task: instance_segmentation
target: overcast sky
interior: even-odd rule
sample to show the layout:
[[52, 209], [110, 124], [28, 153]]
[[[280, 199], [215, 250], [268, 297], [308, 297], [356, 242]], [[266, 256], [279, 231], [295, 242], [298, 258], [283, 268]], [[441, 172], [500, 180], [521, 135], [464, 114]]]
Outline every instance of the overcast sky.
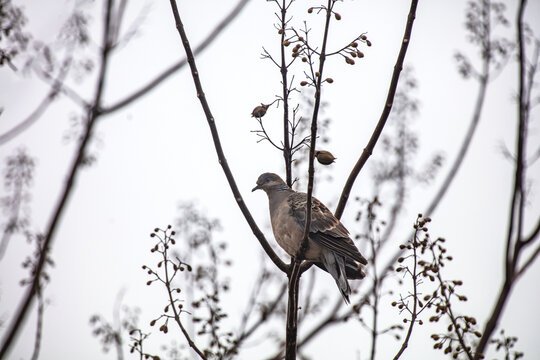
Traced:
[[[98, 341], [91, 336], [88, 318], [96, 312], [110, 318], [118, 292], [125, 289], [124, 304], [141, 308], [141, 326], [160, 313], [165, 303], [159, 289], [145, 286], [146, 275], [139, 267], [152, 263], [149, 234], [154, 227], [175, 223], [179, 202], [194, 201], [208, 216], [221, 219], [223, 231], [216, 236], [229, 244], [228, 254], [235, 264], [228, 274], [232, 287], [225, 303], [233, 321], [244, 308], [259, 266], [261, 248], [240, 213], [217, 160], [208, 127], [196, 96], [190, 73], [184, 68], [136, 103], [100, 120], [91, 148], [98, 161], [82, 170], [54, 241], [52, 256], [56, 264], [50, 271], [52, 280], [46, 289], [47, 304], [41, 359], [114, 359], [114, 352], [103, 356]], [[513, 165], [501, 155], [501, 144], [513, 150], [517, 109], [513, 101], [517, 85], [515, 64], [511, 64], [492, 82], [475, 139], [458, 175], [433, 219], [430, 229], [432, 237], [445, 237], [455, 260], [447, 269], [449, 278], [462, 278], [469, 301], [457, 308], [464, 313], [474, 314], [482, 324], [490, 312], [500, 287]], [[250, 193], [259, 174], [270, 171], [283, 174], [282, 156], [267, 143], [257, 143], [255, 120], [249, 116], [254, 106], [274, 99], [281, 87], [279, 73], [269, 60], [260, 60], [262, 47], [277, 55], [279, 39], [274, 27], [276, 6], [263, 0], [252, 0], [240, 15], [196, 61], [207, 97], [212, 108], [227, 159], [247, 205], [271, 242], [267, 200], [263, 192]], [[344, 1], [335, 6], [344, 20], [332, 23], [330, 48], [337, 48], [361, 33], [367, 33], [374, 46], [362, 49], [366, 56], [352, 67], [337, 57], [328, 61], [326, 74], [335, 80], [324, 88], [326, 116], [332, 118], [329, 149], [339, 159], [330, 170], [334, 181], [322, 180], [315, 185], [315, 195], [333, 209], [349, 172], [365, 145], [380, 114], [403, 33], [409, 5], [408, 1]], [[423, 0], [419, 4], [411, 42], [405, 63], [418, 81], [419, 114], [412, 125], [420, 138], [420, 164], [439, 150], [447, 159], [436, 181], [430, 186], [411, 189], [394, 241], [395, 249], [408, 233], [418, 213], [424, 210], [448, 169], [472, 115], [478, 83], [460, 78], [452, 55], [459, 49], [478, 62], [464, 31], [465, 1]], [[104, 105], [115, 103], [184, 55], [168, 1], [129, 2], [125, 29], [144, 12], [144, 19], [134, 39], [113, 54], [104, 95]], [[32, 230], [43, 231], [59, 195], [76, 145], [64, 138], [78, 109], [69, 99], [58, 100], [33, 127], [0, 148], [1, 161], [22, 146], [38, 159], [31, 200]], [[539, 359], [540, 310], [538, 306], [540, 266], [537, 262], [515, 287], [501, 322], [507, 334], [520, 337], [516, 348], [525, 352], [527, 359]], [[48, 87], [33, 74], [23, 75], [3, 66], [0, 70], [0, 105], [4, 110], [0, 118], [0, 135], [25, 118], [45, 95]], [[332, 327], [308, 346], [306, 353], [316, 359], [366, 359], [369, 351], [369, 336], [357, 322]], [[19, 265], [33, 248], [16, 235], [0, 263], [0, 318], [8, 323], [24, 292], [18, 283], [27, 274]], [[237, 0], [201, 0], [178, 4], [192, 46], [198, 45]], [[21, 1], [29, 19], [28, 29], [46, 43], [53, 40], [75, 1], [53, 0], [45, 2]], [[417, 330], [404, 359], [442, 359], [442, 353], [433, 353], [428, 331]], [[31, 355], [35, 325], [33, 314], [21, 334], [9, 358], [26, 360]], [[539, 164], [529, 169], [531, 190], [525, 227], [529, 230], [540, 212], [538, 190]], [[87, 5], [92, 14], [92, 41], [89, 53], [94, 53], [101, 39], [102, 1]], [[292, 10], [296, 27], [306, 18], [316, 35], [321, 18], [306, 13], [308, 2], [297, 0]], [[369, 164], [353, 188], [353, 195], [369, 198], [372, 192]], [[532, 0], [526, 17], [536, 34], [540, 34], [540, 1]], [[274, 352], [271, 341], [247, 350], [241, 358], [255, 359]], [[280, 134], [280, 110], [273, 107], [264, 119], [271, 134]], [[81, 83], [69, 81], [85, 99], [91, 99], [95, 73]], [[349, 202], [342, 220], [353, 233], [357, 204]], [[381, 360], [395, 354], [399, 343], [387, 338], [379, 353]], [[317, 291], [338, 294], [332, 279], [322, 273]], [[538, 111], [532, 113], [531, 148], [538, 144]], [[401, 319], [396, 310], [386, 304], [383, 316], [387, 323]], [[507, 16], [514, 20], [516, 3], [509, 0]], [[302, 78], [302, 66], [293, 67], [297, 81]], [[155, 344], [168, 343], [170, 339], [159, 339]], [[513, 37], [514, 28], [505, 33]]]

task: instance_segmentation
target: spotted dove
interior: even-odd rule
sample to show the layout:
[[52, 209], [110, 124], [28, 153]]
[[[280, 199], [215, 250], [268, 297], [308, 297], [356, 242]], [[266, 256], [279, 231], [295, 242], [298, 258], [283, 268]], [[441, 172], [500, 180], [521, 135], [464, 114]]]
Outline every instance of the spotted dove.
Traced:
[[[308, 246], [303, 259], [313, 262], [319, 267], [332, 275], [344, 299], [348, 304], [351, 291], [347, 279], [362, 279], [365, 275], [361, 266], [367, 264], [367, 260], [363, 257], [350, 238], [347, 230], [339, 220], [329, 211], [327, 207], [318, 200], [312, 196], [312, 207]], [[264, 173], [257, 179], [257, 185], [252, 191], [263, 189], [268, 194], [271, 222], [274, 235], [279, 245], [291, 256], [296, 256], [302, 240], [305, 226], [305, 218], [307, 199], [307, 194], [293, 191], [278, 175], [271, 173]]]

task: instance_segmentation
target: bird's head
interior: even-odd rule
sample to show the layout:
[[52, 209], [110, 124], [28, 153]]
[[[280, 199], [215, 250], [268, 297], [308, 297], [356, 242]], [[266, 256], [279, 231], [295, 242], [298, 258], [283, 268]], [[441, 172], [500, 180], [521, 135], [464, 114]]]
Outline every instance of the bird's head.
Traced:
[[268, 193], [269, 191], [278, 190], [284, 190], [289, 188], [285, 182], [276, 174], [272, 173], [265, 173], [260, 175], [256, 182], [257, 186], [256, 186], [251, 190], [253, 191], [261, 189]]

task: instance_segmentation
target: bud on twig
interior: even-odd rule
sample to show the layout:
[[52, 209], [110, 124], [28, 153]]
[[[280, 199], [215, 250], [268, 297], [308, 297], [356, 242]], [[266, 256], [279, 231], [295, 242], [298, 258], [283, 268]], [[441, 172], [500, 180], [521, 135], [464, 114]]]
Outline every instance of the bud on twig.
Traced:
[[320, 150], [322, 151], [315, 151], [315, 156], [319, 162], [320, 163], [324, 165], [328, 165], [332, 164], [335, 160], [336, 158], [328, 151]]
[[266, 113], [267, 109], [268, 109], [269, 105], [263, 104], [261, 102], [261, 105], [254, 108], [251, 114], [252, 117], [259, 118], [259, 119], [263, 117]]

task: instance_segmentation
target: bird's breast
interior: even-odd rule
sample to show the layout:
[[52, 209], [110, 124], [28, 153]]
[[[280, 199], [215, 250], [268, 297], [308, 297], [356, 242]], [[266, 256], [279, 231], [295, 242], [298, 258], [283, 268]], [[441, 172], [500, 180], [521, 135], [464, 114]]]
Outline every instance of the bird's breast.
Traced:
[[[290, 214], [287, 208], [276, 210], [271, 218], [271, 222], [274, 235], [277, 242], [290, 256], [295, 256], [299, 248], [303, 235], [304, 229], [300, 226], [298, 224]], [[316, 260], [320, 258], [321, 254], [320, 248], [317, 244], [310, 240], [308, 249], [304, 257], [309, 260]]]

